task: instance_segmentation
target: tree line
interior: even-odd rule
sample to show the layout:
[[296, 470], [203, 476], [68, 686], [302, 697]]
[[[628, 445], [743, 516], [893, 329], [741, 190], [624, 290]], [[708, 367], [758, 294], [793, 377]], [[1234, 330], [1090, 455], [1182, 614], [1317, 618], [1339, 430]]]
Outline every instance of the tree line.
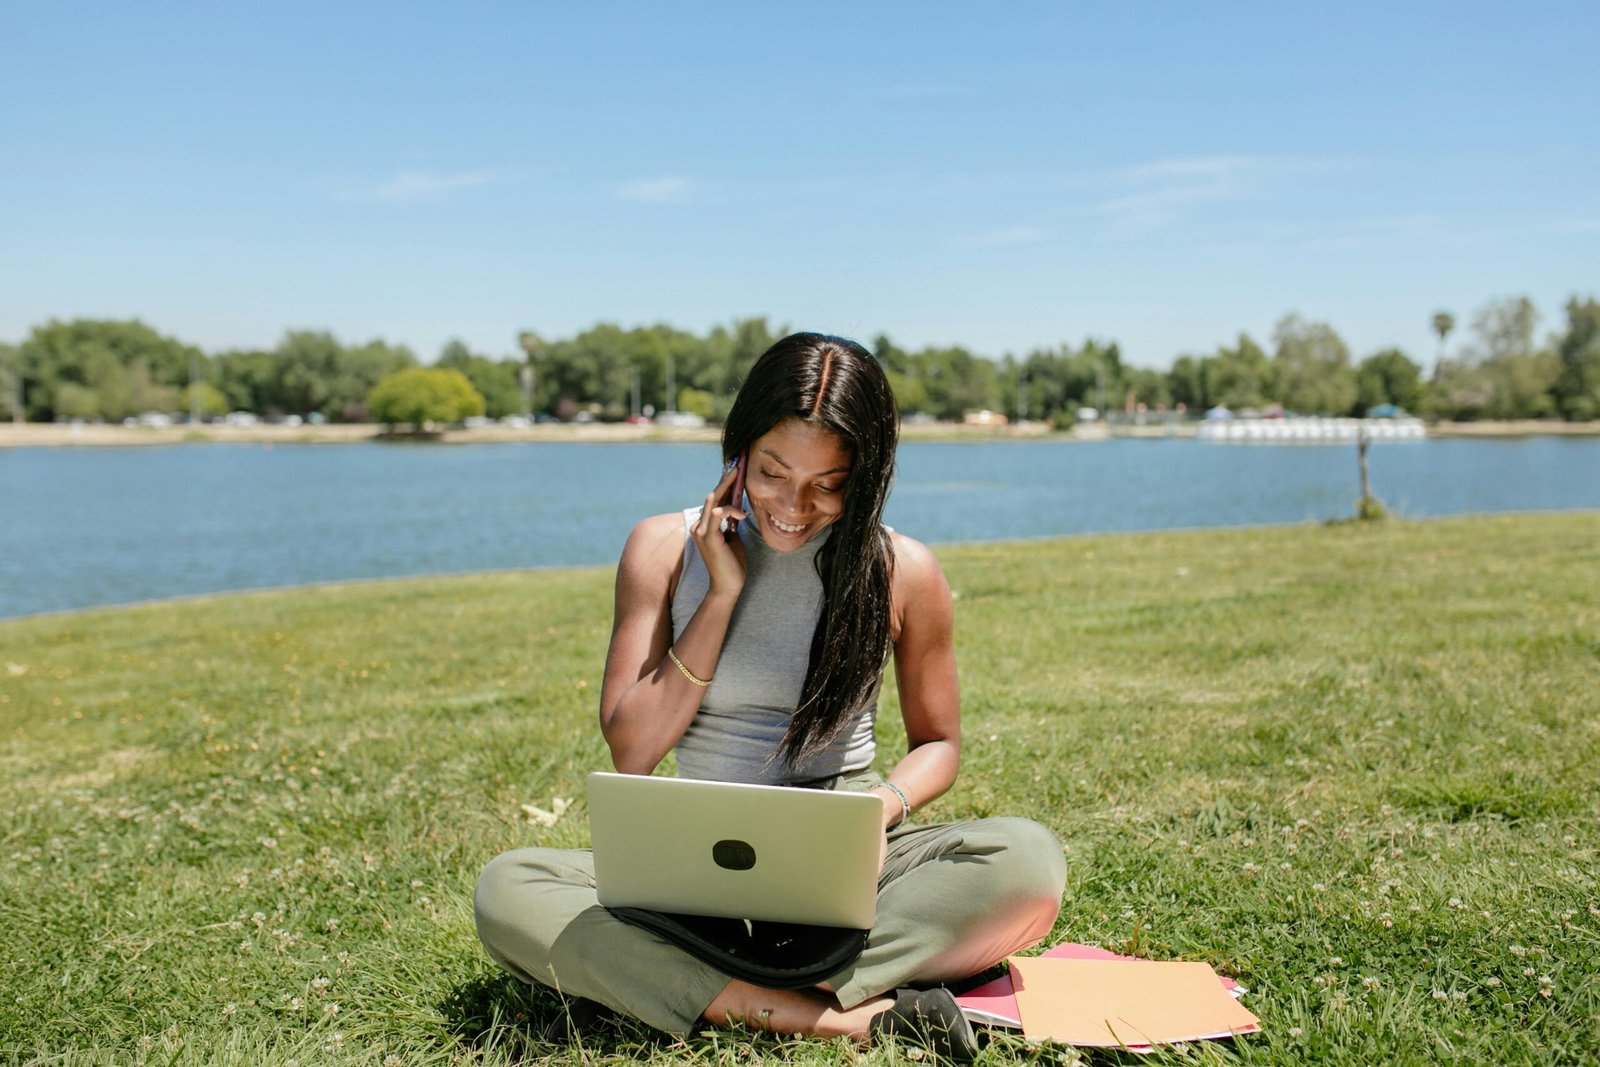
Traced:
[[[1067, 425], [1086, 407], [1108, 412], [1197, 414], [1220, 405], [1237, 412], [1276, 405], [1301, 414], [1358, 415], [1385, 403], [1430, 417], [1455, 419], [1600, 418], [1600, 301], [1570, 298], [1562, 330], [1538, 338], [1539, 313], [1526, 296], [1490, 302], [1472, 316], [1465, 338], [1450, 346], [1458, 323], [1450, 311], [1432, 316], [1439, 349], [1425, 362], [1391, 346], [1358, 360], [1332, 326], [1289, 313], [1263, 343], [1246, 334], [1208, 354], [1183, 354], [1165, 371], [1126, 365], [1115, 341], [1088, 340], [991, 359], [960, 346], [904, 349], [882, 333], [866, 342], [885, 367], [904, 413], [955, 421], [974, 409]], [[240, 349], [209, 353], [138, 321], [79, 319], [38, 325], [19, 345], [0, 345], [0, 417], [33, 421], [117, 420], [151, 411], [217, 416], [238, 410], [262, 416], [295, 415], [349, 422], [369, 421], [374, 387], [396, 373], [420, 365], [412, 349], [378, 340], [348, 345], [326, 331], [289, 330], [272, 350]], [[482, 399], [482, 411], [490, 418], [533, 413], [569, 419], [584, 413], [604, 421], [675, 409], [719, 420], [755, 358], [787, 330], [756, 316], [713, 328], [703, 336], [662, 324], [631, 329], [602, 323], [569, 338], [548, 340], [524, 331], [513, 355], [476, 353], [459, 340], [446, 343], [433, 365], [459, 372]]]

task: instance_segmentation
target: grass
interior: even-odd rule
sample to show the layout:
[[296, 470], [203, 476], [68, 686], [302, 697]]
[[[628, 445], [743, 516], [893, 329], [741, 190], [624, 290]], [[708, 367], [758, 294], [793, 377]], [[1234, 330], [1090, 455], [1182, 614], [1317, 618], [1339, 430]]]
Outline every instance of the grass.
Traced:
[[[966, 735], [962, 777], [929, 818], [1024, 812], [1050, 825], [1066, 845], [1071, 880], [1055, 936], [1162, 959], [1203, 959], [1247, 985], [1263, 1034], [1140, 1058], [1098, 1053], [1087, 1063], [1600, 1063], [1600, 515], [1573, 514], [1157, 534], [941, 549], [957, 600]], [[603, 1063], [891, 1063], [905, 1054], [712, 1030], [684, 1046], [617, 1019], [567, 1032], [560, 997], [518, 987], [486, 961], [473, 935], [469, 894], [482, 863], [510, 846], [584, 844], [581, 777], [606, 763], [593, 712], [609, 618], [609, 572], [578, 570], [356, 584], [175, 602], [0, 623], [0, 930], [0, 1060], [28, 1063], [419, 1064]], [[1078, 1053], [998, 1039], [984, 1062], [1075, 1063]], [[550, 808], [556, 796], [580, 802], [551, 828], [532, 822], [521, 805]], [[890, 684], [880, 734], [887, 754], [902, 746]]]

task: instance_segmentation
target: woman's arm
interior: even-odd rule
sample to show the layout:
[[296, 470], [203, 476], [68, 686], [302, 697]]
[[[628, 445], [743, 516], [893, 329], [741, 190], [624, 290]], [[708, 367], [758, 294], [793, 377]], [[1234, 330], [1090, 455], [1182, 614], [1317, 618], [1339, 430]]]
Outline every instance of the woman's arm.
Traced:
[[[953, 607], [949, 586], [936, 558], [923, 544], [897, 534], [893, 536], [895, 548], [894, 611], [899, 624], [894, 651], [895, 669], [909, 752], [892, 769], [887, 780], [900, 789], [913, 810], [933, 800], [946, 791], [956, 778], [960, 749], [959, 690], [953, 646]], [[884, 824], [886, 828], [902, 820], [903, 810], [898, 796], [884, 786], [873, 790], [884, 800]]]
[[708, 496], [699, 520], [691, 532], [710, 576], [708, 592], [675, 644], [672, 639], [671, 594], [682, 565], [684, 541], [682, 514], [659, 515], [640, 522], [631, 533], [618, 565], [613, 628], [601, 693], [600, 725], [617, 771], [649, 775], [684, 734], [699, 707], [705, 688], [692, 682], [667, 654], [670, 647], [687, 670], [704, 681], [713, 678], [733, 607], [742, 588], [745, 569], [742, 543], [725, 539], [717, 527], [725, 516], [737, 521], [744, 513], [715, 501], [727, 495], [734, 475], [729, 471]]

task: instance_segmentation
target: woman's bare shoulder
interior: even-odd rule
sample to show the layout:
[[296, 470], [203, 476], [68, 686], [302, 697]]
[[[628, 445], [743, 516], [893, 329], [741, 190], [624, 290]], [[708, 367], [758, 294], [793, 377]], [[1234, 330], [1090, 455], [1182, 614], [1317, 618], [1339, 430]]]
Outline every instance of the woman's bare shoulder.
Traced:
[[656, 581], [670, 583], [681, 565], [686, 532], [684, 512], [672, 512], [644, 518], [634, 526], [623, 549], [619, 565], [619, 576], [638, 581]]
[[933, 551], [921, 542], [895, 531], [890, 534], [895, 558], [894, 584], [903, 604], [910, 606], [928, 596], [949, 598], [948, 586], [941, 566]]

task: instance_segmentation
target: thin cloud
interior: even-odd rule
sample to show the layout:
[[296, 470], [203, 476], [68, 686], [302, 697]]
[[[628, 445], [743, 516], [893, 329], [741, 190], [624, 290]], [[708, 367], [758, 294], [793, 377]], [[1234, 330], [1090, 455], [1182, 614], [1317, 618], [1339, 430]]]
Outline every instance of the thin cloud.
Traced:
[[402, 172], [372, 192], [372, 198], [385, 203], [409, 203], [439, 200], [462, 190], [486, 186], [502, 180], [504, 176], [494, 171], [450, 173]]
[[1220, 155], [1214, 156], [1162, 160], [1146, 164], [1124, 168], [1117, 172], [1119, 177], [1128, 182], [1143, 182], [1226, 178], [1245, 170], [1258, 167], [1265, 161], [1258, 157], [1239, 155]]
[[974, 95], [972, 90], [963, 86], [951, 84], [898, 84], [884, 87], [868, 94], [870, 98], [886, 101], [914, 102], [921, 101], [938, 101], [956, 99]]
[[1336, 161], [1324, 159], [1269, 157], [1244, 155], [1216, 155], [1155, 161], [1112, 171], [1109, 176], [1111, 183], [1125, 191], [1098, 201], [1091, 210], [1108, 218], [1118, 230], [1157, 230], [1175, 222], [1202, 205], [1259, 198], [1265, 194], [1272, 183], [1288, 175], [1321, 172], [1335, 165]]
[[619, 186], [615, 194], [621, 199], [638, 203], [655, 204], [681, 203], [688, 200], [691, 192], [691, 184], [685, 179], [674, 175], [636, 181]]
[[990, 230], [957, 238], [951, 242], [958, 247], [977, 249], [1013, 247], [1038, 244], [1048, 240], [1050, 235], [1047, 231], [1033, 226], [1021, 225]]

